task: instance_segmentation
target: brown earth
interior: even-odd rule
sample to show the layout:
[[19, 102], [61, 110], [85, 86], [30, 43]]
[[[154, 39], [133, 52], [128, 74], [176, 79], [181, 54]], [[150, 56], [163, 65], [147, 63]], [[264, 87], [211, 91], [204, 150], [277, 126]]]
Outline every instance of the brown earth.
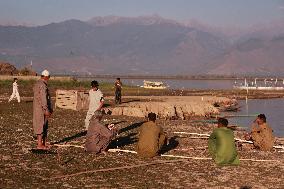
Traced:
[[[82, 148], [66, 147], [52, 147], [50, 153], [34, 153], [29, 150], [35, 146], [36, 142], [33, 138], [32, 125], [32, 102], [28, 101], [8, 103], [0, 99], [0, 141], [1, 145], [0, 154], [0, 188], [239, 188], [245, 186], [256, 188], [284, 188], [284, 170], [283, 153], [274, 150], [270, 152], [262, 152], [238, 147], [240, 158], [267, 159], [278, 161], [270, 162], [241, 161], [240, 166], [219, 167], [211, 160], [195, 160], [191, 159], [180, 162], [174, 162], [177, 158], [156, 157], [152, 159], [139, 159], [136, 154], [122, 153], [109, 153], [105, 156], [85, 153]], [[197, 157], [209, 157], [206, 139], [198, 139], [174, 134], [173, 131], [181, 131], [203, 133], [210, 133], [215, 126], [204, 121], [180, 120], [158, 120], [158, 124], [162, 126], [171, 140], [170, 146], [164, 154], [170, 154]], [[83, 145], [85, 138], [83, 134], [85, 113], [70, 110], [56, 109], [50, 120], [49, 140], [61, 144]], [[116, 123], [121, 133], [113, 141], [110, 147], [123, 149], [134, 150], [137, 137], [138, 128], [145, 119], [122, 116], [105, 116], [105, 123]], [[134, 168], [84, 174], [57, 179], [48, 179], [55, 176], [67, 175], [80, 172], [125, 166], [129, 166], [155, 162], [161, 160], [174, 160], [170, 163], [158, 164]], [[241, 137], [243, 133], [239, 131], [235, 131], [236, 136]]]
[[[171, 118], [182, 119], [191, 119], [191, 117], [210, 117], [218, 115], [220, 113], [218, 109], [213, 104], [223, 104], [228, 103], [228, 105], [233, 104], [234, 101], [230, 99], [222, 97], [202, 96], [203, 97], [197, 96], [139, 96], [139, 98], [135, 97], [128, 96], [123, 99], [128, 101], [128, 103], [124, 103], [118, 106], [112, 107], [113, 108], [108, 108], [112, 115], [122, 115], [140, 117], [147, 117], [148, 113], [153, 112], [157, 114], [158, 118], [171, 119]], [[128, 98], [137, 99], [136, 101], [127, 100]], [[146, 100], [146, 102], [140, 102], [141, 99]]]

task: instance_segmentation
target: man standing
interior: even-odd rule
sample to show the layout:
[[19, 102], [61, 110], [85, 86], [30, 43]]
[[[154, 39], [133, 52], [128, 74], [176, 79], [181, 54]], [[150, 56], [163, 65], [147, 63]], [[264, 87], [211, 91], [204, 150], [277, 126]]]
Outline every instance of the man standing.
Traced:
[[111, 140], [116, 132], [115, 131], [114, 126], [115, 125], [111, 124], [107, 127], [101, 124], [100, 122], [103, 116], [103, 115], [101, 111], [95, 111], [95, 112], [92, 119], [91, 118], [90, 124], [88, 128], [87, 135], [86, 134], [85, 150], [88, 152], [101, 153], [105, 154], [106, 153], [106, 149], [111, 141]]
[[115, 84], [115, 103], [117, 104], [121, 104], [121, 97], [122, 93], [121, 95], [122, 87], [122, 81], [121, 83], [120, 78], [117, 78]]
[[252, 140], [255, 147], [263, 151], [270, 151], [273, 147], [275, 139], [273, 135], [273, 131], [270, 126], [266, 123], [266, 116], [263, 114], [259, 114], [254, 122], [252, 126], [252, 130], [249, 136], [251, 136], [248, 138]]
[[13, 90], [12, 94], [9, 99], [8, 102], [9, 102], [15, 98], [16, 97], [19, 104], [20, 102], [20, 96], [18, 90], [18, 84], [17, 83], [18, 79], [16, 78], [14, 78], [13, 86]]
[[149, 113], [148, 115], [148, 119], [149, 121], [143, 124], [142, 125], [140, 129], [139, 136], [139, 140], [137, 146], [137, 154], [142, 157], [146, 158], [150, 158], [156, 156], [160, 150], [161, 150], [162, 146], [166, 144], [166, 137], [161, 126], [156, 125], [155, 120], [156, 122], [156, 114], [154, 113]]
[[219, 118], [218, 121], [218, 128], [214, 129], [213, 133], [210, 135], [208, 143], [209, 153], [210, 153], [212, 157], [218, 165], [237, 165], [240, 163], [235, 144], [234, 135], [232, 130], [228, 128], [227, 129], [228, 124], [228, 120], [224, 118]]
[[52, 109], [51, 100], [49, 92], [47, 85], [50, 75], [48, 71], [44, 70], [41, 74], [41, 79], [38, 80], [35, 84], [33, 88], [34, 97], [33, 102], [33, 126], [34, 132], [37, 136], [37, 149], [47, 149], [49, 148], [46, 143], [47, 135], [48, 123], [48, 119], [51, 115], [53, 110]]
[[100, 111], [102, 109], [104, 102], [103, 94], [102, 93], [98, 87], [99, 85], [97, 81], [95, 80], [94, 79], [91, 83], [91, 85], [92, 89], [90, 89], [89, 94], [89, 107], [85, 120], [85, 127], [87, 131], [90, 123], [90, 121], [93, 116], [95, 112], [96, 111]]

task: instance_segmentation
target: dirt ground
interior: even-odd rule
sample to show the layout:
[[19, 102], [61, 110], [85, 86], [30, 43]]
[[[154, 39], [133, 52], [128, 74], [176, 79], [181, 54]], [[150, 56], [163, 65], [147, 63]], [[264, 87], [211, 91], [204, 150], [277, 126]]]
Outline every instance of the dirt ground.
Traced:
[[[42, 153], [30, 151], [37, 144], [33, 137], [32, 124], [32, 102], [28, 101], [7, 103], [3, 98], [0, 102], [0, 142], [1, 146], [0, 153], [0, 188], [243, 188], [284, 188], [284, 154], [275, 149], [271, 152], [263, 152], [239, 148], [239, 158], [277, 160], [272, 162], [241, 161], [240, 166], [233, 166], [219, 167], [211, 160], [198, 160], [190, 159], [176, 162], [181, 159], [175, 158], [156, 157], [152, 159], [139, 159], [136, 154], [126, 153], [109, 153], [105, 155], [86, 154], [83, 149], [72, 147], [52, 147], [49, 153]], [[164, 150], [166, 154], [208, 158], [207, 139], [193, 138], [183, 135], [175, 135], [173, 131], [181, 131], [201, 133], [210, 133], [216, 125], [206, 123], [206, 122], [174, 120], [158, 120], [158, 124], [162, 125], [170, 140], [170, 146]], [[85, 140], [84, 125], [85, 112], [79, 112], [70, 110], [56, 109], [50, 119], [49, 130], [49, 140], [54, 143], [63, 144], [83, 145]], [[104, 123], [115, 123], [120, 130], [120, 134], [112, 141], [110, 148], [134, 150], [137, 139], [137, 131], [145, 119], [119, 116], [105, 116]], [[133, 165], [141, 167], [86, 173], [72, 176], [71, 174], [87, 171], [92, 171]], [[146, 166], [142, 164], [160, 162], [160, 163]], [[236, 130], [235, 134], [240, 137], [242, 133]], [[62, 178], [52, 178], [57, 176], [66, 176]]]

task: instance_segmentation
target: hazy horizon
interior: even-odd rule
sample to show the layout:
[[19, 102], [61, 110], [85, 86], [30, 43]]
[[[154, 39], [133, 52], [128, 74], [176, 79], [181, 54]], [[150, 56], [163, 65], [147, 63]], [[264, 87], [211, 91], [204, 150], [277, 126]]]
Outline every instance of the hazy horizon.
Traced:
[[199, 22], [206, 25], [210, 25], [215, 27], [230, 28], [237, 28], [244, 29], [249, 28], [255, 25], [266, 24], [284, 19], [284, 0], [278, 0], [271, 1], [261, 0], [249, 0], [251, 1], [241, 0], [236, 1], [230, 0], [203, 0], [199, 1], [189, 0], [158, 0], [154, 1], [146, 0], [142, 1], [134, 0], [110, 0], [106, 1], [92, 0], [84, 0], [80, 1], [76, 0], [51, 0], [47, 1], [43, 0], [27, 0], [23, 1], [11, 0], [0, 0], [0, 10], [1, 14], [0, 21], [0, 25], [23, 25], [30, 26], [45, 25], [54, 22], [60, 22], [71, 19], [86, 21], [94, 17], [101, 16], [110, 16], [108, 15], [127, 17], [133, 17], [154, 15], [158, 15], [164, 18], [175, 20], [182, 23], [195, 22]]
[[[197, 1], [189, 0], [145, 0], [141, 1], [135, 0], [109, 0], [105, 1], [91, 0], [27, 0], [23, 1], [9, 0], [0, 0], [0, 42], [0, 58], [13, 62], [18, 66], [28, 65], [31, 59], [34, 63], [33, 68], [39, 70], [46, 68], [55, 72], [110, 74], [126, 74], [130, 73], [139, 74], [143, 73], [156, 74], [259, 74], [266, 75], [283, 73], [284, 23], [284, 0], [269, 1], [265, 0], [201, 0]], [[7, 27], [7, 24], [12, 25], [41, 26], [39, 27]], [[108, 15], [118, 16], [123, 18], [110, 17], [106, 18], [100, 18]]]

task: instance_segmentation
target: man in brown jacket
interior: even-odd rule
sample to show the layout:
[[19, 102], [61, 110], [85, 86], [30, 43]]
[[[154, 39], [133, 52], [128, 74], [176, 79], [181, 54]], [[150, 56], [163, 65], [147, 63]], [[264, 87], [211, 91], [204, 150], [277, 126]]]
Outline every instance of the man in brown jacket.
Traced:
[[44, 70], [41, 75], [41, 79], [39, 79], [36, 83], [33, 88], [34, 97], [33, 102], [33, 124], [34, 134], [37, 135], [37, 149], [46, 149], [50, 148], [46, 145], [47, 134], [48, 124], [48, 119], [50, 116], [52, 112], [51, 101], [47, 85], [48, 79], [49, 81], [50, 76], [49, 72], [46, 70]]
[[95, 111], [93, 116], [91, 119], [88, 129], [86, 137], [85, 147], [85, 151], [89, 152], [100, 153], [106, 154], [106, 150], [108, 146], [116, 132], [116, 129], [115, 129], [113, 124], [106, 126], [100, 123], [101, 119], [102, 119], [103, 115], [101, 111]]
[[268, 151], [272, 149], [274, 144], [274, 141], [275, 139], [273, 135], [273, 131], [270, 126], [266, 123], [266, 116], [263, 114], [259, 114], [261, 115], [258, 115], [252, 126], [252, 130], [250, 134], [250, 139], [252, 140], [255, 147], [263, 151]]
[[148, 158], [156, 156], [166, 142], [166, 137], [161, 126], [156, 125], [155, 120], [156, 122], [156, 114], [154, 113], [149, 113], [148, 115], [148, 119], [149, 121], [141, 125], [139, 136], [139, 140], [137, 146], [137, 152], [139, 156], [143, 157]]

